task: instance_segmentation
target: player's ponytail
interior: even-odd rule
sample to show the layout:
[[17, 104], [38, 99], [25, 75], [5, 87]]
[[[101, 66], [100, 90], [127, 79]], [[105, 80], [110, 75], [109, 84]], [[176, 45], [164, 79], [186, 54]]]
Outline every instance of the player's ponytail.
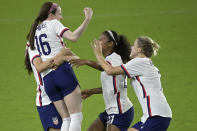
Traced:
[[26, 47], [25, 56], [25, 68], [28, 72], [29, 75], [31, 75], [32, 71], [33, 73], [32, 69], [29, 57], [28, 49]]
[[114, 52], [115, 52], [120, 55], [123, 62], [124, 63], [128, 62], [130, 59], [130, 54], [131, 50], [129, 41], [127, 39], [124, 35], [118, 35], [117, 32], [116, 32], [112, 30], [108, 30], [110, 31], [106, 31], [102, 33], [104, 34], [108, 37], [109, 41], [113, 41], [115, 45], [114, 48]]
[[34, 44], [34, 40], [35, 34], [37, 27], [39, 24], [40, 23], [47, 19], [49, 14], [51, 14], [49, 13], [55, 14], [56, 11], [58, 6], [57, 4], [50, 2], [45, 2], [41, 7], [38, 15], [34, 21], [32, 25], [28, 34], [29, 34], [28, 40], [29, 40], [31, 50], [34, 50], [35, 48]]
[[33, 23], [30, 30], [29, 34], [29, 38], [28, 39], [30, 43], [30, 47], [32, 51], [33, 50], [35, 49], [34, 42], [35, 32], [37, 27], [39, 23], [39, 18], [36, 18]]
[[138, 47], [142, 49], [142, 53], [144, 53], [144, 55], [148, 57], [152, 57], [152, 55], [156, 56], [158, 51], [160, 47], [158, 44], [149, 37], [145, 36], [141, 36], [137, 38], [137, 41]]
[[117, 41], [118, 44], [114, 47], [114, 51], [121, 56], [121, 57], [123, 61], [123, 63], [125, 63], [129, 61], [130, 61], [130, 57], [131, 49], [130, 43], [126, 37], [127, 36], [122, 35], [118, 35], [119, 39], [118, 43]]

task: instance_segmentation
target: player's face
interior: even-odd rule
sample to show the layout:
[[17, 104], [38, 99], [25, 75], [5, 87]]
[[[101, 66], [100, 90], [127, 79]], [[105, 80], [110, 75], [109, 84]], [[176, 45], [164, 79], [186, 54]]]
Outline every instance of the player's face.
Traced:
[[60, 21], [62, 18], [62, 14], [61, 9], [62, 8], [58, 7], [56, 12], [54, 16], [55, 18], [56, 19]]
[[141, 51], [141, 48], [138, 47], [138, 44], [136, 39], [133, 46], [131, 46], [131, 52], [130, 56], [131, 58], [135, 58]]
[[98, 39], [100, 44], [102, 45], [102, 50], [103, 52], [107, 49], [108, 45], [107, 47], [108, 39], [104, 34], [102, 34], [98, 37], [100, 38]]

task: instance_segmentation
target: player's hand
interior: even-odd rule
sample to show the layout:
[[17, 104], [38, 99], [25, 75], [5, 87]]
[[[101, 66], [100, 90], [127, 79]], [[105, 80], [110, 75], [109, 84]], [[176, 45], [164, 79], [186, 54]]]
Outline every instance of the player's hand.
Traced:
[[45, 62], [48, 62], [48, 68], [52, 68], [54, 65], [54, 58], [52, 58], [47, 61]]
[[72, 55], [72, 52], [70, 48], [63, 47], [61, 50], [61, 53], [66, 56], [68, 56]]
[[89, 89], [88, 89], [81, 91], [82, 100], [83, 98], [84, 100], [92, 95], [91, 90]]
[[89, 20], [91, 20], [93, 13], [93, 12], [92, 8], [87, 8], [89, 7], [85, 8], [84, 7], [84, 11], [83, 9], [85, 16], [85, 18]]
[[63, 56], [58, 56], [60, 57], [55, 58], [53, 62], [54, 66], [52, 67], [56, 68], [64, 62], [63, 58], [61, 57]]
[[101, 44], [98, 40], [94, 40], [92, 45], [91, 45], [93, 49], [95, 56], [102, 56], [102, 48]]
[[73, 64], [71, 65], [74, 66], [79, 67], [87, 64], [87, 60], [81, 59], [71, 59], [73, 60], [69, 60], [69, 63]]

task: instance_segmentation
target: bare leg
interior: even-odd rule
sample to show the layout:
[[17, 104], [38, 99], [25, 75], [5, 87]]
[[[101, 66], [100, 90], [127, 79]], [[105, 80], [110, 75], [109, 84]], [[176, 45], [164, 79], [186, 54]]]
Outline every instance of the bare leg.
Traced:
[[60, 131], [60, 129], [49, 128], [48, 131]]
[[107, 131], [119, 131], [121, 130], [114, 125], [110, 124], [108, 125], [107, 126]]
[[64, 101], [67, 106], [69, 114], [78, 113], [76, 112], [81, 112], [82, 110], [82, 102], [81, 95], [81, 91], [78, 85], [75, 90], [71, 93], [68, 95], [64, 97]]
[[82, 114], [82, 105], [81, 92], [79, 86], [77, 86], [75, 90], [71, 93], [68, 95], [64, 97], [64, 101], [68, 109], [68, 111], [70, 115], [71, 120], [70, 124], [69, 131], [81, 131], [81, 126], [83, 117]]
[[87, 131], [105, 131], [106, 129], [103, 124], [101, 120], [99, 119], [101, 118], [97, 118], [90, 126]]
[[140, 131], [134, 128], [130, 128], [126, 131]]
[[62, 118], [64, 118], [69, 117], [69, 113], [67, 108], [63, 100], [61, 100], [57, 101], [53, 102], [53, 103], [55, 106], [58, 112]]

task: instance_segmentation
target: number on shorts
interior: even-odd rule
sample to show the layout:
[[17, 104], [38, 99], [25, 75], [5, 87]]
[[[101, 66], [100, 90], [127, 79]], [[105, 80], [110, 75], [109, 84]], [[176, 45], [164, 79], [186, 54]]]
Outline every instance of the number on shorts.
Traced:
[[112, 116], [108, 116], [107, 121], [108, 124], [112, 124], [114, 120], [114, 115], [110, 115]]

